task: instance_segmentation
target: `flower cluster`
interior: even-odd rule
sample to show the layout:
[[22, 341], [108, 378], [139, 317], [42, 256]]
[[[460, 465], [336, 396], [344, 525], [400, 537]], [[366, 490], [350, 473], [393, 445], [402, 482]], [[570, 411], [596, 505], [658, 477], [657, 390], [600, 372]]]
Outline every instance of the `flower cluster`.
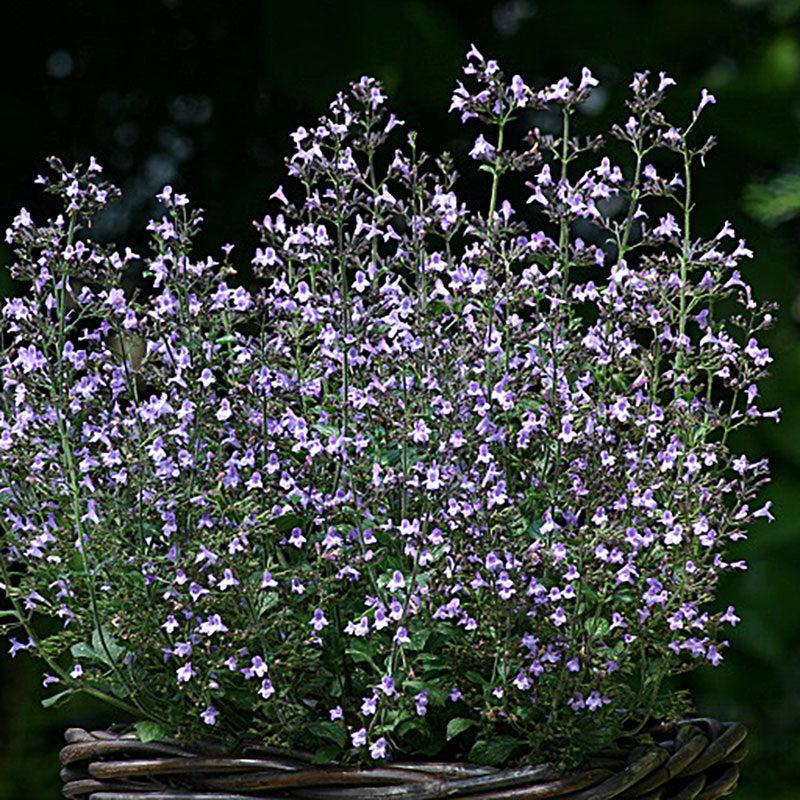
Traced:
[[[165, 214], [148, 225], [152, 246], [145, 254], [93, 240], [90, 219], [116, 196], [95, 162], [71, 170], [52, 158], [54, 177], [37, 179], [64, 203], [62, 213], [40, 225], [23, 208], [6, 233], [18, 256], [12, 272], [31, 289], [2, 306], [0, 433], [1, 578], [10, 601], [11, 648], [43, 657], [57, 699], [88, 691], [149, 722], [149, 735], [254, 736], [271, 744], [312, 747], [318, 761], [452, 755], [493, 763], [546, 756], [603, 739], [668, 709], [661, 688], [665, 676], [724, 658], [724, 627], [738, 622], [734, 609], [713, 606], [718, 576], [745, 566], [724, 553], [768, 507], [754, 504], [768, 467], [729, 450], [731, 432], [777, 413], [759, 408], [757, 387], [771, 359], [757, 336], [772, 321], [771, 307], [755, 301], [738, 265], [753, 255], [727, 222], [708, 240], [692, 231], [692, 169], [712, 145], [693, 146], [699, 114], [714, 98], [706, 92], [684, 128], [667, 123], [660, 107], [672, 79], [635, 75], [627, 121], [610, 132], [622, 147], [570, 132], [596, 81], [588, 70], [536, 91], [472, 48], [450, 109], [488, 126], [469, 154], [492, 181], [487, 212], [459, 198], [451, 156], [430, 159], [389, 110], [380, 83], [365, 77], [337, 96], [315, 127], [297, 129], [287, 169], [297, 187], [273, 192], [247, 283], [237, 276], [228, 244], [217, 259], [193, 253], [201, 213], [169, 186], [158, 195]], [[505, 141], [530, 110], [560, 117], [561, 135], [531, 131], [518, 151]], [[523, 191], [528, 203], [516, 208], [504, 196]]]

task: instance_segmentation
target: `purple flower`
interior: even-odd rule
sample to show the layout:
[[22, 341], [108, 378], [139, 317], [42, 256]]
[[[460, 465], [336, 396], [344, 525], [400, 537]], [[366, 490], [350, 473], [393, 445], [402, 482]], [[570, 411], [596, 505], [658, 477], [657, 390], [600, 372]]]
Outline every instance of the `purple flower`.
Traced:
[[375, 713], [377, 706], [377, 697], [374, 695], [363, 698], [361, 705], [361, 713], [365, 716], [369, 716]]
[[675, 80], [669, 77], [663, 71], [659, 73], [659, 84], [657, 90], [659, 93], [663, 93], [668, 86], [672, 85], [676, 85]]
[[530, 88], [526, 85], [520, 75], [516, 74], [512, 77], [510, 86], [518, 107], [524, 107], [528, 102], [532, 93]]
[[767, 501], [764, 506], [757, 510], [752, 513], [753, 518], [766, 518], [770, 522], [774, 521], [775, 517], [770, 513], [770, 509], [773, 501]]
[[346, 634], [358, 637], [363, 637], [367, 635], [369, 631], [369, 620], [365, 617], [361, 617], [358, 623], [348, 622], [344, 629]]
[[228, 629], [223, 622], [219, 614], [211, 614], [198, 628], [199, 632], [209, 636], [219, 632], [227, 632]]
[[269, 197], [269, 199], [276, 199], [280, 201], [283, 205], [288, 205], [288, 200], [285, 195], [283, 190], [283, 186], [281, 184]]
[[587, 697], [585, 702], [587, 707], [592, 711], [596, 711], [604, 705], [610, 703], [610, 699], [604, 695], [601, 695], [597, 690], [593, 690]]
[[47, 364], [47, 360], [44, 356], [35, 346], [31, 344], [26, 348], [24, 347], [20, 348], [19, 353], [14, 364], [22, 368], [23, 373], [28, 373], [44, 369]]
[[262, 677], [266, 675], [268, 668], [266, 663], [260, 655], [252, 657], [250, 666], [242, 669], [241, 671], [245, 678], [249, 680], [254, 676], [258, 677]]
[[189, 593], [193, 601], [196, 602], [202, 595], [209, 594], [209, 590], [202, 587], [198, 584], [196, 582], [192, 582], [189, 587]]
[[695, 113], [698, 114], [702, 111], [705, 106], [709, 104], [715, 104], [716, 100], [714, 96], [708, 92], [704, 87], [701, 91], [701, 99], [697, 109]]
[[598, 85], [599, 81], [593, 77], [591, 71], [586, 67], [582, 67], [581, 81], [578, 88], [579, 93], [589, 90], [589, 89]]
[[211, 726], [215, 725], [218, 717], [219, 713], [211, 704], [201, 713], [201, 717], [204, 723]]
[[385, 758], [387, 753], [387, 748], [388, 742], [384, 737], [380, 737], [369, 746], [369, 750], [371, 758], [376, 759], [374, 760]]
[[309, 623], [318, 633], [320, 631], [329, 624], [327, 619], [324, 615], [322, 609], [317, 608], [313, 613], [312, 617]]
[[196, 674], [191, 662], [187, 662], [176, 670], [177, 681], [185, 683], [190, 681]]
[[265, 571], [262, 578], [260, 586], [261, 589], [269, 588], [273, 588], [278, 586], [277, 582], [269, 571]]
[[220, 403], [215, 415], [217, 419], [221, 422], [228, 420], [232, 416], [232, 412], [230, 402], [227, 398], [223, 398]]
[[661, 218], [660, 223], [653, 231], [654, 235], [667, 238], [680, 235], [680, 229], [671, 213], [667, 213], [665, 217]]
[[739, 617], [735, 614], [735, 610], [733, 606], [729, 605], [726, 610], [726, 611], [720, 618], [720, 622], [725, 622], [731, 624], [733, 627], [741, 621]]
[[366, 744], [367, 738], [367, 729], [363, 727], [357, 731], [356, 731], [351, 734], [351, 739], [353, 747], [358, 747], [362, 746]]
[[9, 653], [12, 658], [16, 656], [17, 652], [21, 650], [29, 650], [33, 646], [33, 642], [29, 639], [29, 641], [25, 644], [20, 643], [15, 637], [10, 637], [10, 645]]
[[307, 541], [300, 528], [294, 527], [288, 540], [290, 544], [297, 548], [302, 548], [303, 544]]
[[390, 113], [389, 118], [385, 127], [384, 128], [384, 133], [388, 133], [396, 127], [399, 126], [405, 125], [405, 122], [397, 119], [394, 113]]
[[407, 644], [411, 641], [409, 637], [408, 632], [406, 628], [400, 625], [397, 630], [394, 637], [394, 641], [400, 644]]
[[395, 570], [387, 584], [387, 588], [390, 592], [394, 593], [401, 589], [406, 587], [406, 583], [403, 574], [399, 570]]
[[490, 161], [494, 156], [496, 152], [495, 147], [486, 140], [481, 133], [476, 140], [472, 149], [469, 154], [473, 159], [485, 161]]
[[223, 579], [219, 582], [218, 587], [222, 592], [233, 586], [239, 585], [239, 581], [235, 577], [231, 569], [226, 567], [223, 572]]

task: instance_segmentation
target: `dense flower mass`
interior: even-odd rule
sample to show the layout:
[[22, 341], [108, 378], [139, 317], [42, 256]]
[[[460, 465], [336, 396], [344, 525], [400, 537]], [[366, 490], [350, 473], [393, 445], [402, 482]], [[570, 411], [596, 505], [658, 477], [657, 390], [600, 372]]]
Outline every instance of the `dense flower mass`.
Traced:
[[[595, 745], [653, 714], [670, 712], [660, 687], [665, 676], [724, 658], [725, 626], [737, 624], [736, 610], [713, 605], [718, 576], [745, 564], [726, 560], [725, 548], [770, 509], [754, 502], [768, 465], [729, 450], [731, 432], [777, 413], [758, 406], [758, 384], [771, 360], [758, 335], [771, 321], [771, 308], [755, 301], [739, 269], [752, 254], [726, 221], [710, 240], [692, 230], [692, 169], [712, 146], [692, 144], [707, 91], [686, 126], [669, 124], [660, 109], [671, 78], [635, 75], [627, 122], [611, 129], [612, 141], [572, 133], [596, 82], [590, 71], [536, 90], [472, 48], [450, 106], [466, 124], [483, 123], [468, 156], [491, 179], [487, 210], [475, 210], [459, 197], [451, 156], [428, 157], [390, 111], [379, 82], [365, 77], [337, 96], [315, 127], [297, 129], [287, 167], [295, 186], [273, 192], [248, 280], [237, 276], [228, 244], [218, 259], [196, 255], [192, 243], [202, 218], [186, 197], [167, 186], [158, 196], [165, 214], [148, 225], [152, 247], [140, 253], [93, 240], [90, 220], [118, 195], [93, 159], [85, 170], [49, 160], [55, 176], [37, 179], [64, 204], [59, 215], [41, 224], [23, 208], [5, 235], [17, 254], [13, 275], [31, 285], [27, 294], [4, 301], [0, 449], [3, 584], [10, 599], [11, 652], [26, 650], [44, 658], [58, 699], [84, 690], [151, 722], [147, 731], [311, 747], [319, 761], [451, 755], [495, 763]], [[507, 142], [531, 113], [561, 123], [558, 135], [533, 130], [518, 150]]]

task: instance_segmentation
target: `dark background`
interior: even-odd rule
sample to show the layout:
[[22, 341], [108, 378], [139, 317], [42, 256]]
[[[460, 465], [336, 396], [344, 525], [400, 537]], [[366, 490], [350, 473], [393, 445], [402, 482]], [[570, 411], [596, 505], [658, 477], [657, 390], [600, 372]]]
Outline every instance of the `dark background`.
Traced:
[[[734, 630], [725, 664], [693, 674], [690, 683], [702, 712], [744, 721], [751, 730], [751, 751], [738, 798], [796, 799], [800, 769], [800, 557], [800, 327], [800, 227], [795, 219], [800, 203], [800, 0], [337, 0], [208, 2], [180, 0], [33, 2], [2, 0], [0, 7], [0, 230], [23, 204], [35, 213], [42, 203], [32, 181], [52, 152], [69, 162], [95, 155], [126, 194], [101, 233], [135, 241], [153, 207], [151, 197], [169, 181], [208, 210], [203, 244], [214, 251], [226, 241], [237, 242], [240, 263], [246, 264], [256, 243], [249, 220], [264, 215], [267, 197], [283, 179], [282, 158], [291, 151], [288, 135], [298, 124], [311, 124], [337, 90], [366, 72], [384, 80], [398, 115], [420, 131], [423, 146], [465, 152], [474, 136], [446, 112], [469, 42], [537, 85], [590, 66], [604, 86], [590, 124], [605, 125], [636, 69], [664, 70], [679, 81], [671, 102], [676, 110], [694, 108], [701, 87], [708, 87], [718, 99], [705, 113], [720, 141], [697, 185], [698, 232], [713, 235], [727, 217], [757, 254], [746, 272], [759, 297], [781, 301], [780, 323], [770, 335], [775, 375], [764, 388], [769, 405], [783, 407], [783, 422], [738, 439], [752, 458], [770, 456], [775, 480], [764, 496], [773, 500], [777, 522], [756, 528], [735, 554], [750, 561], [750, 570], [724, 584], [722, 602], [734, 602], [744, 622]], [[54, 798], [59, 790], [57, 754], [64, 726], [105, 724], [111, 720], [104, 710], [85, 704], [43, 711], [38, 668], [24, 653], [13, 662], [0, 650], [0, 798]], [[18, 291], [0, 268], [0, 293]], [[10, 255], [0, 244], [0, 266]]]

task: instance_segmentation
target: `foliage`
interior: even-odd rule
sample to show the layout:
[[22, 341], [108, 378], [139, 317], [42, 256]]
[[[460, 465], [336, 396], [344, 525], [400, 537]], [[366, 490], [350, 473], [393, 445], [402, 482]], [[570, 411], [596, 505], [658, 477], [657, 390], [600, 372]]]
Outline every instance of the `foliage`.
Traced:
[[[759, 409], [757, 384], [771, 359], [757, 335], [772, 322], [771, 306], [756, 303], [737, 266], [752, 255], [728, 223], [709, 241], [692, 234], [692, 173], [713, 143], [693, 144], [708, 91], [684, 128], [668, 123], [659, 108], [672, 79], [635, 74], [627, 121], [610, 132], [632, 156], [624, 169], [605, 154], [602, 136], [574, 136], [575, 113], [597, 83], [589, 70], [536, 91], [472, 48], [450, 109], [492, 131], [478, 136], [469, 155], [491, 180], [486, 213], [459, 200], [452, 157], [429, 158], [385, 104], [380, 83], [365, 77], [337, 96], [317, 126], [297, 129], [288, 168], [299, 190], [272, 194], [279, 211], [262, 219], [252, 285], [238, 285], [227, 244], [220, 262], [193, 254], [202, 214], [168, 186], [158, 195], [167, 213], [149, 224], [153, 249], [145, 256], [91, 239], [91, 219], [116, 196], [93, 159], [85, 170], [50, 159], [56, 177], [38, 179], [65, 207], [41, 227], [23, 208], [6, 234], [17, 255], [13, 277], [31, 282], [31, 293], [4, 303], [0, 469], [4, 510], [2, 574], [9, 599], [12, 651], [29, 650], [46, 660], [54, 704], [80, 691], [101, 697], [139, 717], [142, 739], [169, 733], [312, 747], [319, 762], [449, 755], [495, 764], [541, 756], [570, 759], [671, 708], [660, 687], [665, 676], [722, 660], [721, 629], [739, 618], [712, 605], [718, 577], [744, 564], [725, 560], [725, 545], [770, 508], [751, 508], [768, 466], [730, 452], [730, 432], [777, 413]], [[559, 134], [532, 130], [517, 151], [507, 141], [530, 116], [560, 124]], [[528, 188], [531, 227], [509, 200]], [[139, 270], [147, 283], [131, 291], [128, 278]]]
[[790, 173], [785, 173], [778, 176], [766, 184], [758, 183], [751, 184], [746, 188], [744, 196], [744, 204], [748, 211], [764, 223], [772, 227], [796, 216], [800, 208], [800, 176]]

